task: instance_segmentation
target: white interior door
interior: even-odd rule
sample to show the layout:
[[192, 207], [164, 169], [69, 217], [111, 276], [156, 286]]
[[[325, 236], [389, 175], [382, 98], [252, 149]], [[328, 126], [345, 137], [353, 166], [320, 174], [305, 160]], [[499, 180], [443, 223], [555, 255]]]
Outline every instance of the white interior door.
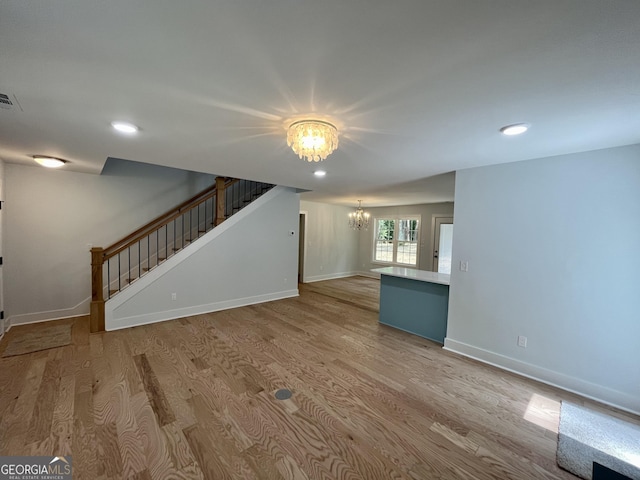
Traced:
[[434, 272], [450, 274], [451, 272], [452, 247], [453, 231], [453, 217], [434, 217], [433, 259], [433, 264], [432, 268]]

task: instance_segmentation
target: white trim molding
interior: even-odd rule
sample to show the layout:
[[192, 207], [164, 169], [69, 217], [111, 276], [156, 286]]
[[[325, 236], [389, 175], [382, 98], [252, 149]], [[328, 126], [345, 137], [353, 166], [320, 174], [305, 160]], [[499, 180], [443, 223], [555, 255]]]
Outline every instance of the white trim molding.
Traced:
[[446, 337], [443, 349], [540, 382], [541, 382], [623, 410], [640, 416], [640, 399], [627, 394], [535, 365], [528, 363], [461, 342]]
[[356, 276], [361, 273], [353, 271], [351, 272], [334, 273], [323, 275], [318, 275], [305, 278], [304, 283], [312, 283], [322, 281], [349, 277]]
[[10, 330], [10, 326], [43, 322], [89, 315], [91, 297], [88, 297], [72, 307], [63, 309], [15, 315], [8, 317], [5, 324], [6, 331]]
[[235, 308], [289, 298], [296, 297], [300, 294], [297, 289], [291, 290], [223, 301], [216, 302], [208, 304], [180, 308], [175, 310], [158, 312], [116, 319], [110, 319], [106, 326], [106, 331], [111, 331], [170, 320]]

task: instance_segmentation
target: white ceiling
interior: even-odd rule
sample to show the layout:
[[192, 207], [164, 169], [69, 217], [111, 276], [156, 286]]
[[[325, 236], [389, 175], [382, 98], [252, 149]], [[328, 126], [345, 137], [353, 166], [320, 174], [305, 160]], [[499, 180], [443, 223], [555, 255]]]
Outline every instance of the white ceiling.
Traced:
[[[211, 0], [191, 1], [145, 0], [129, 1], [1, 0], [0, 5], [0, 91], [20, 103], [11, 110], [0, 109], [0, 157], [8, 162], [31, 163], [31, 154], [55, 155], [71, 161], [64, 169], [99, 173], [108, 156], [229, 176], [261, 180], [310, 190], [305, 199], [353, 205], [361, 198], [365, 206], [453, 201], [453, 175], [434, 176], [464, 168], [640, 143], [640, 0], [402, 0], [394, 2], [355, 0]], [[330, 116], [340, 125], [340, 148], [319, 165], [303, 162], [286, 146], [285, 119], [307, 112]], [[532, 123], [531, 131], [520, 137], [508, 138], [497, 133], [500, 126], [521, 121]], [[134, 137], [124, 137], [109, 129], [112, 120], [129, 120], [143, 129]], [[329, 173], [319, 180], [311, 173], [320, 166]]]

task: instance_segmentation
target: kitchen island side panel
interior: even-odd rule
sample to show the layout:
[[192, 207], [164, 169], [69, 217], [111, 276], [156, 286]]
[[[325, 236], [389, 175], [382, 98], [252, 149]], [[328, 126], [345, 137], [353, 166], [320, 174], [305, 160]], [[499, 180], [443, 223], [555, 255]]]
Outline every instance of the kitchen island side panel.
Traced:
[[418, 335], [443, 344], [446, 333], [447, 323], [449, 286], [440, 284], [391, 276], [382, 274], [380, 282], [380, 308], [379, 319], [380, 323]]

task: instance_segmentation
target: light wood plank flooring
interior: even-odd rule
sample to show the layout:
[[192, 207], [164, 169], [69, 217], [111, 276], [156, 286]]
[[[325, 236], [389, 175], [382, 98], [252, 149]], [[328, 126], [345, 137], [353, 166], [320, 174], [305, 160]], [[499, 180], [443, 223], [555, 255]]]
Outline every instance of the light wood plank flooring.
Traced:
[[[14, 357], [0, 358], [0, 455], [72, 455], [75, 479], [158, 479], [181, 478], [231, 479], [533, 479], [576, 478], [556, 467], [555, 456], [559, 399], [610, 410], [576, 396], [445, 352], [435, 343], [377, 324], [378, 280], [361, 277], [301, 285], [301, 297], [91, 336], [86, 318], [73, 320], [73, 342], [70, 346]], [[289, 400], [275, 400], [274, 392], [285, 387], [294, 393]], [[14, 327], [0, 345], [0, 353], [19, 328], [39, 328], [35, 326]]]

